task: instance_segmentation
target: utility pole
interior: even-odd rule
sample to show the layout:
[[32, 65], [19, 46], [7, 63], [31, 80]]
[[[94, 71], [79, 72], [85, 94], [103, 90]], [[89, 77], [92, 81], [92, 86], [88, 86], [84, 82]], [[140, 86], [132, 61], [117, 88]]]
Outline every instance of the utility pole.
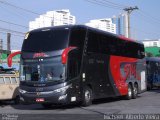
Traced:
[[0, 50], [3, 50], [3, 41], [4, 40], [0, 39]]
[[128, 32], [127, 30], [128, 34], [127, 32], [127, 37], [130, 38], [131, 37], [130, 28], [130, 15], [133, 10], [137, 10], [140, 9], [136, 6], [134, 7], [130, 7], [122, 9], [127, 12], [127, 21], [128, 25], [127, 23], [128, 28], [127, 26]]
[[11, 49], [11, 39], [10, 41], [11, 37], [11, 33], [7, 33], [7, 50], [10, 51]]

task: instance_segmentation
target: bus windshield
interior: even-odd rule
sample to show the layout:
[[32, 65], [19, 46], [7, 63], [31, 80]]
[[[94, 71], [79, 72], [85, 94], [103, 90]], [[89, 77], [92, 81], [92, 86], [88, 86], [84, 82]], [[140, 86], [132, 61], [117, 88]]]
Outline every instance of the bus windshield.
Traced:
[[65, 29], [55, 29], [57, 30], [49, 29], [44, 29], [43, 31], [43, 29], [39, 31], [33, 31], [27, 34], [26, 35], [24, 42], [23, 41], [22, 51], [27, 52], [42, 52], [58, 50], [66, 48], [68, 43], [69, 29], [65, 28], [67, 29], [63, 28]]
[[60, 81], [65, 79], [65, 67], [61, 62], [61, 57], [53, 57], [55, 58], [33, 59], [31, 60], [27, 59], [29, 60], [24, 60], [22, 64], [21, 62], [21, 81], [32, 82], [32, 81], [34, 82], [38, 81], [36, 82], [51, 82]]

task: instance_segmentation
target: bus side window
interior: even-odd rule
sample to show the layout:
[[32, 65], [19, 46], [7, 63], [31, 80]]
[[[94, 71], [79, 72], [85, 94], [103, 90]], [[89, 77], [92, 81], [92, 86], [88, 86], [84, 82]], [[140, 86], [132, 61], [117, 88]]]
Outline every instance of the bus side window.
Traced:
[[9, 77], [5, 77], [5, 83], [9, 83], [7, 84], [11, 83], [10, 78]]
[[90, 31], [88, 34], [88, 42], [87, 53], [99, 53], [100, 50], [99, 45], [99, 36], [96, 32]]
[[16, 84], [17, 82], [15, 77], [11, 77], [11, 83]]
[[[70, 41], [69, 45], [72, 46], [78, 47], [77, 48], [77, 49], [72, 51], [69, 56], [70, 56], [69, 58], [69, 64], [71, 65], [68, 65], [72, 68], [71, 69], [69, 68], [70, 73], [72, 73], [71, 77], [77, 76], [79, 74], [80, 72], [80, 68], [82, 60], [83, 52], [84, 48], [84, 44], [86, 33], [86, 29], [80, 28], [76, 29], [78, 28], [73, 28], [75, 29], [72, 29], [70, 37]], [[74, 69], [79, 69], [77, 70], [78, 72], [77, 74], [76, 72], [77, 75], [73, 75], [74, 74], [74, 71], [70, 71], [74, 68], [72, 66], [76, 65], [74, 64], [79, 64], [77, 65], [78, 67]], [[70, 63], [71, 61], [75, 61], [72, 63]], [[73, 58], [75, 59], [73, 60], [74, 59], [70, 60], [72, 58]]]
[[75, 51], [71, 51], [69, 54], [68, 61], [68, 75], [69, 79], [71, 79], [75, 77], [77, 77], [80, 72], [80, 66], [79, 61], [80, 63], [79, 59], [80, 60], [78, 57], [78, 53], [77, 55], [78, 50], [73, 50]]
[[76, 59], [73, 58], [72, 60], [72, 58], [70, 59], [69, 59], [68, 63], [69, 61], [68, 66], [69, 64], [68, 71], [68, 75], [69, 79], [71, 79], [75, 77], [77, 77], [78, 73], [78, 69], [79, 71], [78, 66], [78, 61], [77, 63]]
[[0, 84], [4, 84], [4, 78], [2, 77], [0, 77]]

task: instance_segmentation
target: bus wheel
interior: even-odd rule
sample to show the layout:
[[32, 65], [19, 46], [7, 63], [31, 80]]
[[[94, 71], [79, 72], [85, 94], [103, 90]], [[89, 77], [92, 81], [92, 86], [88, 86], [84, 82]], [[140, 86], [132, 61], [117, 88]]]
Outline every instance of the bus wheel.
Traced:
[[128, 84], [128, 92], [126, 96], [126, 99], [129, 100], [132, 98], [132, 92], [133, 94], [132, 89], [132, 88], [130, 84]]
[[84, 90], [83, 94], [82, 105], [83, 106], [85, 107], [91, 105], [92, 103], [92, 90], [88, 87], [87, 86]]
[[136, 83], [133, 88], [132, 94], [133, 92], [132, 97], [134, 99], [136, 99], [138, 94], [138, 85]]
[[14, 98], [14, 103], [17, 104], [21, 103], [20, 102], [20, 97], [18, 96], [16, 96], [15, 100]]
[[41, 105], [45, 108], [52, 108], [52, 104], [44, 103]]

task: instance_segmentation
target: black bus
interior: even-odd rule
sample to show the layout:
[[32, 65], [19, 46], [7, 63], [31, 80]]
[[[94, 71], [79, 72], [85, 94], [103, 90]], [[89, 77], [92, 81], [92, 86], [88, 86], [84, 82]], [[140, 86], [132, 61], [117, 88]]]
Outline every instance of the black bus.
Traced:
[[147, 79], [147, 89], [150, 90], [155, 87], [160, 87], [160, 58], [156, 57], [149, 57], [147, 58], [146, 59], [147, 68], [146, 66], [147, 73], [146, 71]]
[[[78, 103], [82, 103], [83, 106], [87, 106], [91, 104], [92, 100], [102, 98], [118, 96], [126, 96], [127, 99], [136, 98], [138, 93], [145, 89], [145, 67], [141, 59], [144, 58], [144, 48], [143, 44], [129, 39], [124, 37], [115, 35], [107, 32], [96, 29], [82, 25], [74, 25], [72, 26], [62, 26], [42, 28], [31, 31], [26, 34], [21, 51], [20, 76], [20, 97], [21, 101], [28, 103], [39, 103], [46, 107], [52, 104], [66, 104], [78, 102]], [[11, 59], [9, 59], [9, 64], [11, 64]], [[9, 58], [13, 57], [12, 54]]]

